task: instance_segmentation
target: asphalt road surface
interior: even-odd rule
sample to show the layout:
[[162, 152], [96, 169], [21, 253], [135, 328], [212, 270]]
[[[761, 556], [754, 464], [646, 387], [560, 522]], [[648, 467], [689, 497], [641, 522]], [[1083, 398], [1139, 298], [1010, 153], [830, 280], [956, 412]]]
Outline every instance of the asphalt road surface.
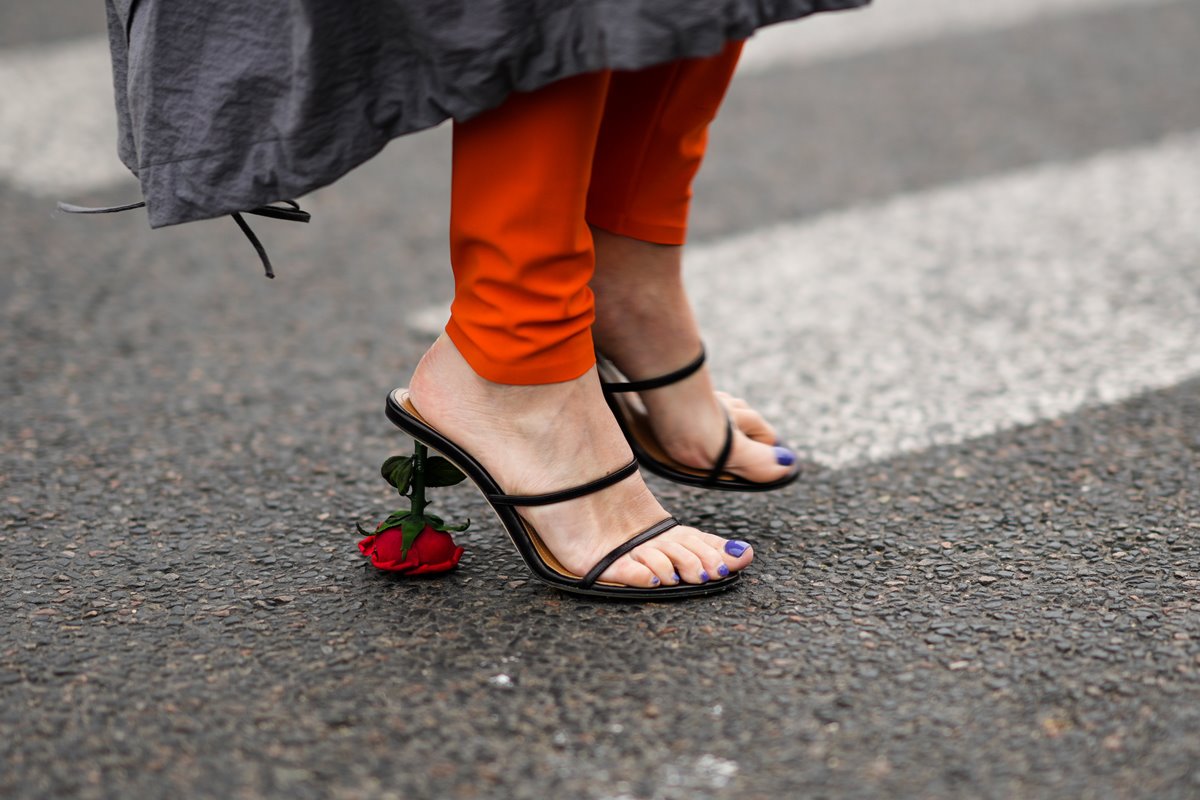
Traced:
[[459, 570], [436, 580], [399, 580], [364, 566], [353, 524], [378, 520], [395, 506], [377, 465], [408, 446], [381, 414], [386, 391], [403, 382], [446, 314], [447, 129], [399, 140], [365, 169], [304, 200], [312, 225], [258, 222], [280, 277], [266, 282], [251, 249], [228, 219], [151, 232], [137, 212], [104, 219], [54, 216], [54, 198], [99, 205], [137, 197], [117, 160], [100, 11], [64, 0], [19, 0], [0, 7], [0, 303], [3, 307], [0, 574], [0, 798], [584, 798], [588, 800], [833, 797], [1200, 797], [1200, 4], [1192, 0], [879, 0], [873, 9], [780, 27], [755, 39], [716, 129], [697, 197], [689, 272], [720, 383], [766, 409], [814, 464], [799, 484], [769, 496], [716, 496], [651, 481], [682, 519], [754, 542], [759, 557], [738, 590], [697, 603], [633, 605], [580, 601], [531, 581], [480, 497], [466, 484], [435, 497], [445, 516], [474, 519]]

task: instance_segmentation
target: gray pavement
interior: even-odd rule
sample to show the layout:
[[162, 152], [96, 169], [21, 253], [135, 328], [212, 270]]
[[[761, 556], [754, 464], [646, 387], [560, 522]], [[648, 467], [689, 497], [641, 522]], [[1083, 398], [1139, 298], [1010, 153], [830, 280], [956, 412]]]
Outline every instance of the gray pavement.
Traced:
[[[394, 506], [376, 468], [407, 445], [381, 415], [385, 392], [405, 378], [429, 340], [420, 315], [449, 296], [444, 240], [448, 139], [445, 129], [398, 141], [368, 168], [306, 200], [314, 224], [258, 223], [281, 277], [264, 281], [252, 252], [228, 219], [152, 233], [136, 214], [101, 219], [53, 217], [49, 198], [0, 182], [3, 432], [0, 442], [0, 797], [441, 798], [1115, 797], [1200, 798], [1200, 375], [982, 435], [888, 455], [886, 446], [816, 468], [790, 490], [768, 496], [718, 497], [655, 481], [652, 485], [684, 520], [754, 541], [759, 558], [739, 590], [702, 602], [639, 606], [578, 601], [532, 582], [478, 495], [465, 485], [439, 493], [439, 509], [474, 521], [459, 570], [437, 580], [402, 580], [370, 571], [356, 550], [353, 522], [379, 519]], [[699, 188], [695, 239], [712, 253], [767, 225], [809, 220], [944, 187], [969, 187], [1024, 169], [1069, 164], [1200, 130], [1194, 55], [1200, 44], [1200, 5], [1188, 0], [1139, 9], [1105, 9], [812, 62], [761, 68], [737, 81]], [[1185, 347], [1200, 274], [1196, 229], [1129, 224], [1139, 248], [1112, 246], [1078, 220], [1079, 252], [1099, 263], [1149, 251], [1171, 282], [1148, 284], [1127, 268], [1103, 291], [1137, 297]], [[95, 18], [64, 5], [62, 33], [23, 0], [0, 11], [1, 48], [95, 32]], [[933, 234], [924, 241], [931, 265], [965, 256]], [[802, 446], [808, 424], [827, 432], [827, 418], [780, 421]], [[118, 186], [70, 199], [101, 203], [128, 198]], [[819, 362], [797, 367], [815, 383], [837, 372]], [[1141, 356], [1133, 339], [1114, 357], [1135, 368]], [[1098, 313], [1086, 296], [1054, 313]], [[740, 347], [706, 331], [733, 364]], [[781, 392], [804, 392], [804, 380], [780, 375]], [[994, 270], [1004, 255], [993, 242], [984, 261]]]

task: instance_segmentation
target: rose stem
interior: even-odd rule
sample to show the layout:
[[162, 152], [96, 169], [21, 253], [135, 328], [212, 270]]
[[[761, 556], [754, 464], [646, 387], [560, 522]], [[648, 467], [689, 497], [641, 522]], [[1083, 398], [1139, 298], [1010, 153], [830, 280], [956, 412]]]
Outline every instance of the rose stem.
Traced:
[[425, 492], [425, 461], [427, 453], [427, 446], [417, 441], [415, 445], [412, 478], [412, 514], [417, 517], [423, 516], [426, 505]]

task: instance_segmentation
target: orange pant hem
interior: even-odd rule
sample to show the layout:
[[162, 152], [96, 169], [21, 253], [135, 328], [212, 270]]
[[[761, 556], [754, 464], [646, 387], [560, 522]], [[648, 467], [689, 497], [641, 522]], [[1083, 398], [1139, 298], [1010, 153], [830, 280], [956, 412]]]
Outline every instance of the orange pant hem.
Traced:
[[651, 243], [665, 245], [685, 245], [687, 225], [668, 225], [642, 222], [619, 213], [610, 215], [599, 212], [588, 212], [587, 219], [589, 224], [610, 233]]
[[510, 361], [497, 360], [494, 355], [480, 348], [452, 317], [444, 329], [447, 335], [476, 374], [488, 381], [509, 385], [539, 385], [564, 382], [578, 378], [595, 365], [595, 351], [590, 329], [581, 331], [554, 345], [552, 349], [541, 351], [536, 358], [519, 356]]

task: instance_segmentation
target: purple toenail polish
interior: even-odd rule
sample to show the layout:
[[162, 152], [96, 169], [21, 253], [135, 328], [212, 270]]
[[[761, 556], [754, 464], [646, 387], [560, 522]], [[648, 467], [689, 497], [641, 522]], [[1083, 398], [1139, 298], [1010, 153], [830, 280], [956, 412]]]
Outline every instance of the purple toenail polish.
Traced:
[[672, 575], [673, 583], [678, 584], [680, 581], [680, 577], [677, 572]]
[[776, 446], [774, 449], [776, 458], [778, 464], [784, 466], [789, 466], [795, 463], [796, 457], [794, 453], [785, 447]]
[[700, 583], [708, 582], [711, 579], [707, 571], [702, 570], [699, 575]]
[[656, 586], [660, 585], [661, 581], [660, 580], [657, 576], [653, 576], [651, 582], [652, 586]]
[[730, 573], [729, 567], [722, 563], [718, 568], [718, 572], [719, 576], [723, 578], [728, 576]]
[[738, 540], [730, 540], [725, 543], [725, 551], [729, 554], [735, 557], [740, 557], [746, 550], [750, 548], [750, 544], [744, 541]]

